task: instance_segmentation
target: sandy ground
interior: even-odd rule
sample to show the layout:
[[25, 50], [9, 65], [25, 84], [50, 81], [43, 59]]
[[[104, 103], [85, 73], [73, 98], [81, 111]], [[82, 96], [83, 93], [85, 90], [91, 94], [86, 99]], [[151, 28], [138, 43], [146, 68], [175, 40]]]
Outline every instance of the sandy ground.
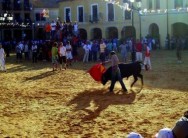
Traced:
[[11, 137], [52, 138], [56, 137], [61, 138], [119, 138], [124, 137], [129, 133], [133, 131], [138, 132], [146, 138], [152, 138], [159, 129], [166, 127], [172, 128], [177, 120], [181, 117], [184, 111], [188, 110], [188, 62], [188, 51], [183, 51], [183, 64], [177, 64], [175, 55], [175, 51], [154, 51], [152, 54], [152, 61], [153, 71], [142, 71], [144, 78], [144, 86], [142, 90], [140, 79], [132, 89], [129, 88], [133, 78], [123, 79], [128, 89], [128, 94], [122, 94], [120, 86], [118, 82], [115, 87], [115, 94], [107, 94], [109, 83], [105, 86], [94, 81], [89, 75], [84, 72], [91, 67], [94, 63], [84, 64], [80, 62], [75, 63], [65, 71], [59, 71], [51, 72], [51, 64], [47, 62], [41, 61], [36, 64], [29, 62], [16, 63], [14, 57], [7, 58], [7, 73], [0, 72], [0, 137]]

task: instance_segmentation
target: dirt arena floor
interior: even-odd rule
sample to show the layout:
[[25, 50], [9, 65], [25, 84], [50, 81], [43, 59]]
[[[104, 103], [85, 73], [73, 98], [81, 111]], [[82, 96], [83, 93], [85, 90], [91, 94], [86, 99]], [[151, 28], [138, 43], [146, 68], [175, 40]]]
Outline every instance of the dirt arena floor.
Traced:
[[94, 81], [89, 74], [84, 73], [95, 63], [84, 64], [81, 62], [73, 63], [73, 65], [65, 71], [57, 71], [53, 72], [51, 66], [50, 62], [40, 61], [36, 64], [29, 62], [16, 63], [13, 55], [7, 59], [7, 73], [0, 72], [0, 137], [20, 138], [18, 137], [39, 138], [122, 138], [132, 131], [141, 133], [144, 138], [152, 138], [159, 129], [166, 127], [172, 128], [177, 120], [182, 116], [184, 111], [188, 110], [188, 50], [182, 53], [183, 61], [182, 65], [177, 63], [175, 51], [161, 51], [152, 51], [152, 56], [151, 60], [153, 69], [150, 71], [142, 71], [144, 78], [144, 86], [141, 90], [141, 83], [139, 79], [134, 87], [130, 90], [131, 76], [128, 80], [123, 79], [128, 89], [128, 94], [122, 94], [120, 86], [118, 82], [115, 87], [115, 94], [108, 94], [108, 87], [110, 83], [104, 86]]

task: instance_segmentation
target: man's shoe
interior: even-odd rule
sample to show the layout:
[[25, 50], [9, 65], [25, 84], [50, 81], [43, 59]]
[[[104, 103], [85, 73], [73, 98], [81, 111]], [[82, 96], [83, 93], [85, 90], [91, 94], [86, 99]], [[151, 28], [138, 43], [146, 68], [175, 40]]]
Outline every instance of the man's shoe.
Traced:
[[128, 93], [127, 89], [122, 89], [122, 92], [127, 93]]

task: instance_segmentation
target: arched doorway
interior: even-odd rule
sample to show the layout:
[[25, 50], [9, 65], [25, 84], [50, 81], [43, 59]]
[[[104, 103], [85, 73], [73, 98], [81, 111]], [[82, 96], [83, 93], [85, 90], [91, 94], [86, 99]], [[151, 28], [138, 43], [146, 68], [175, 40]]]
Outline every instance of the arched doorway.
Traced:
[[87, 31], [85, 29], [81, 29], [80, 27], [79, 31], [79, 35], [81, 40], [87, 40]]
[[135, 40], [136, 36], [136, 32], [134, 27], [130, 26], [126, 26], [125, 28], [124, 26], [121, 32], [121, 39], [126, 40], [128, 38], [134, 38]]
[[172, 36], [179, 37], [188, 36], [188, 25], [184, 23], [174, 23], [172, 26]]
[[118, 29], [115, 27], [108, 27], [106, 30], [106, 37], [107, 39], [111, 39], [118, 38]]
[[95, 40], [97, 40], [98, 38], [98, 40], [102, 39], [102, 32], [100, 28], [93, 28], [91, 31], [91, 38]]
[[157, 24], [153, 23], [149, 26], [149, 36], [151, 36], [153, 38], [158, 38], [159, 40], [159, 28]]

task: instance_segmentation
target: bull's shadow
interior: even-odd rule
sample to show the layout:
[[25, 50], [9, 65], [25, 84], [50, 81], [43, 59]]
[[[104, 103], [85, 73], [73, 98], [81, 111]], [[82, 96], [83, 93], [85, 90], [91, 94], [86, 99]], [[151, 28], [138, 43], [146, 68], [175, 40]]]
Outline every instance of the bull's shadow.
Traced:
[[101, 90], [93, 90], [89, 91], [89, 90], [83, 92], [79, 94], [67, 104], [70, 105], [75, 105], [75, 111], [79, 111], [80, 110], [84, 111], [86, 115], [81, 117], [82, 121], [92, 120], [96, 118], [100, 115], [101, 111], [102, 111], [109, 107], [107, 106], [114, 105], [126, 105], [131, 104], [134, 102], [136, 95], [136, 93], [132, 90], [131, 90], [126, 94], [117, 93], [113, 94], [114, 93], [105, 92], [107, 91], [103, 89]]

